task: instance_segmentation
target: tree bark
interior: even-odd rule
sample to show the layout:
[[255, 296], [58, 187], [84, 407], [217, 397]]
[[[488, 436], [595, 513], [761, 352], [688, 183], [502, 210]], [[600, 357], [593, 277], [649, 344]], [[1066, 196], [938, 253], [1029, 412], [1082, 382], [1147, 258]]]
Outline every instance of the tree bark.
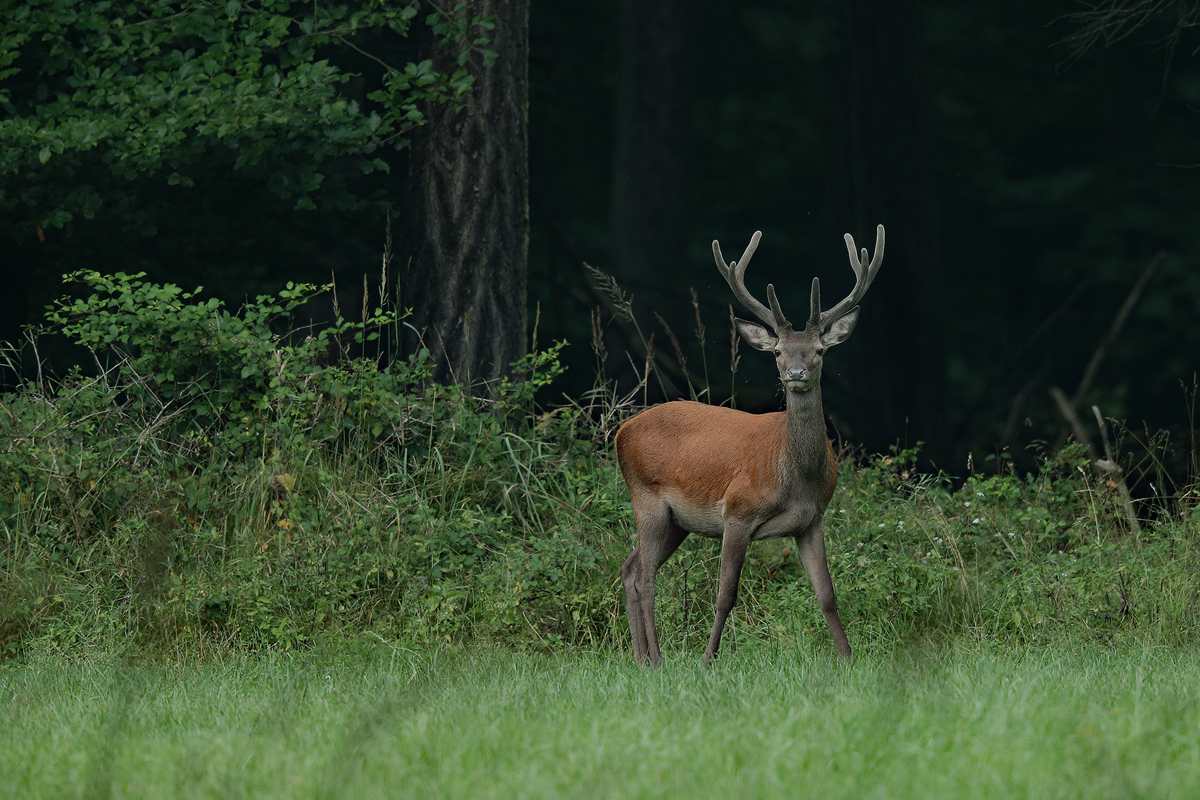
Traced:
[[[834, 179], [842, 223], [863, 244], [870, 245], [876, 223], [887, 226], [887, 254], [879, 279], [865, 301], [862, 322], [852, 342], [860, 363], [846, 372], [859, 378], [851, 399], [858, 428], [850, 436], [872, 448], [941, 441], [945, 422], [945, 356], [940, 226], [921, 52], [923, 40], [918, 7], [912, 0], [845, 0], [839, 4], [843, 35], [842, 69], [844, 74], [842, 152]], [[937, 461], [946, 454], [929, 450], [923, 454]]]
[[692, 19], [696, 12], [689, 0], [625, 0], [621, 3], [619, 71], [616, 104], [616, 131], [612, 191], [612, 273], [634, 296], [634, 309], [643, 320], [654, 310], [671, 317], [669, 305], [687, 308], [686, 303], [666, 304], [669, 295], [685, 296], [686, 286], [676, 286], [676, 276], [686, 263], [688, 223], [687, 192], [687, 157], [691, 119], [692, 89]]
[[[493, 30], [468, 30], [467, 40], [487, 35], [498, 58], [487, 68], [480, 50], [472, 49], [466, 67], [476, 80], [460, 107], [432, 103], [425, 111], [427, 122], [413, 138], [409, 172], [409, 220], [414, 252], [405, 284], [404, 304], [413, 308], [413, 326], [422, 333], [419, 339], [429, 349], [434, 366], [434, 378], [440, 382], [470, 384], [475, 392], [492, 395], [494, 383], [525, 353], [527, 317], [528, 189], [528, 0], [471, 0], [459, 14], [468, 17], [492, 16]], [[438, 72], [451, 73], [457, 69], [455, 54], [427, 33], [423, 45]]]
[[[33, 240], [32, 235], [23, 240], [14, 235], [0, 235], [0, 273], [3, 277], [4, 288], [0, 293], [0, 346], [10, 346], [19, 351], [23, 341], [23, 328], [38, 321], [31, 315], [31, 300], [35, 287], [42, 283], [44, 255], [38, 251], [47, 249], [44, 244]], [[28, 377], [9, 367], [25, 367], [26, 371], [39, 369], [41, 365], [29, 363], [34, 359], [24, 359], [24, 364], [16, 363], [18, 359], [6, 355], [0, 359], [0, 393], [17, 387], [22, 379]]]

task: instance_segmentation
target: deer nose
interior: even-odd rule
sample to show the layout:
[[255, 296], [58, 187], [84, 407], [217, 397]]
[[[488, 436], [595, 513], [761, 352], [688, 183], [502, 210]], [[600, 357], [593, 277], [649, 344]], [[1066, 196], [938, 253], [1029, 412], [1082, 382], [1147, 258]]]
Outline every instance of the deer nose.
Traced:
[[793, 368], [789, 368], [785, 376], [787, 380], [803, 380], [807, 379], [809, 374], [807, 369], [803, 367], [795, 367]]

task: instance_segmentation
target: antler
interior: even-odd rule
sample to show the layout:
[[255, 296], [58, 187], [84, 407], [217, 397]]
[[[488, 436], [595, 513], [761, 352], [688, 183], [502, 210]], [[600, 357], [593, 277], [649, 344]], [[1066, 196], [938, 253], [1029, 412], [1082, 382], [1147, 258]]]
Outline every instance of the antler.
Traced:
[[849, 255], [850, 265], [856, 274], [856, 284], [850, 294], [828, 311], [820, 312], [820, 305], [818, 281], [814, 279], [812, 297], [810, 323], [816, 322], [818, 329], [822, 330], [847, 313], [860, 301], [878, 272], [883, 260], [885, 237], [884, 225], [880, 224], [877, 228], [877, 235], [874, 254], [864, 270], [863, 262], [868, 260], [868, 252], [866, 248], [861, 249], [861, 257], [856, 251], [856, 246], [853, 236], [848, 233], [844, 236]]
[[744, 282], [744, 274], [751, 258], [757, 247], [761, 237], [761, 231], [755, 231], [740, 260], [725, 264], [718, 240], [713, 240], [713, 252], [717, 267], [742, 305], [768, 326], [777, 331], [790, 325], [780, 307], [772, 284], [767, 285], [767, 294], [770, 310], [754, 298], [746, 288]]

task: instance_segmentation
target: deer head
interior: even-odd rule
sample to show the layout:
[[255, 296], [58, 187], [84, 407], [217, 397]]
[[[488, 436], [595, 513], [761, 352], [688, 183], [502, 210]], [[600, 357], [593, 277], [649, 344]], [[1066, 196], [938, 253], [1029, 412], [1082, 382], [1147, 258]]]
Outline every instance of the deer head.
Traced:
[[764, 324], [734, 319], [742, 338], [753, 348], [774, 354], [782, 383], [789, 392], [805, 393], [819, 386], [825, 349], [846, 340], [854, 329], [859, 313], [858, 304], [874, 279], [882, 263], [885, 241], [884, 226], [878, 225], [874, 256], [868, 260], [868, 251], [864, 248], [858, 254], [852, 234], [845, 234], [850, 264], [856, 276], [856, 284], [849, 295], [829, 310], [822, 312], [819, 278], [813, 277], [810, 299], [810, 314], [803, 328], [797, 332], [782, 311], [771, 283], [767, 287], [768, 309], [745, 288], [744, 278], [746, 269], [761, 238], [761, 232], [755, 231], [741, 259], [728, 264], [724, 261], [718, 241], [713, 241], [714, 257], [718, 268], [739, 301]]

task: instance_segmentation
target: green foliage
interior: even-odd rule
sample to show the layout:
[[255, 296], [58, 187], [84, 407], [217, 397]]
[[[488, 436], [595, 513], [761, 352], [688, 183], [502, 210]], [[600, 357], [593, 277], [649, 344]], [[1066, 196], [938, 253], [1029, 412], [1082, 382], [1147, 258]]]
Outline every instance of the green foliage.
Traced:
[[480, 632], [520, 639], [543, 636], [542, 625], [529, 625], [547, 607], [566, 622], [553, 623], [555, 640], [578, 639], [580, 627], [595, 625], [595, 608], [565, 608], [547, 585], [562, 586], [603, 559], [597, 546], [578, 540], [569, 551], [548, 553], [542, 537], [619, 529], [620, 510], [613, 487], [597, 488], [615, 475], [596, 469], [593, 448], [558, 448], [556, 439], [573, 435], [579, 420], [562, 413], [538, 420], [531, 415], [533, 395], [557, 376], [560, 344], [522, 359], [496, 389], [497, 400], [485, 406], [459, 388], [431, 384], [425, 351], [388, 363], [350, 354], [396, 338], [396, 315], [379, 309], [364, 322], [340, 320], [294, 333], [280, 333], [300, 306], [325, 290], [295, 285], [230, 312], [218, 301], [132, 276], [80, 273], [91, 295], [55, 303], [46, 318], [73, 341], [91, 349], [101, 370], [95, 377], [75, 372], [55, 387], [28, 386], [6, 398], [0, 418], [1, 522], [12, 552], [1, 589], [8, 594], [2, 628], [10, 649], [30, 634], [58, 639], [126, 634], [158, 643], [232, 640], [292, 647], [344, 626], [402, 631], [427, 640]]
[[[490, 402], [430, 381], [423, 351], [383, 364], [360, 353], [396, 340], [397, 315], [378, 309], [364, 322], [336, 321], [292, 331], [299, 306], [324, 290], [296, 285], [231, 312], [218, 302], [134, 276], [81, 273], [90, 296], [56, 302], [47, 316], [66, 336], [95, 352], [96, 374], [77, 371], [56, 384], [31, 384], [0, 402], [0, 651], [18, 654], [33, 641], [85, 650], [129, 643], [170, 652], [208, 653], [233, 647], [295, 649], [366, 632], [411, 644], [485, 639], [523, 648], [628, 647], [618, 568], [634, 538], [624, 486], [592, 419], [575, 405], [537, 414], [532, 397], [558, 375], [561, 344], [521, 360]], [[1200, 540], [1193, 492], [1129, 532], [1110, 479], [1094, 474], [1082, 450], [1070, 445], [1026, 475], [1004, 468], [955, 483], [917, 472], [915, 449], [840, 464], [839, 487], [826, 516], [829, 559], [850, 639], [859, 652], [893, 649], [898, 641], [953, 641], [1018, 648], [1060, 640], [1192, 644], [1200, 637]], [[729, 654], [759, 640], [797, 643], [808, 652], [827, 652], [828, 632], [788, 540], [753, 545], [724, 643]], [[711, 628], [719, 546], [692, 536], [659, 574], [659, 635], [667, 652], [700, 654]]]
[[[260, 170], [272, 191], [304, 208], [314, 208], [311, 197], [329, 173], [329, 159], [353, 155], [359, 172], [386, 170], [379, 148], [404, 146], [406, 133], [424, 121], [417, 104], [424, 101], [454, 101], [470, 88], [473, 79], [463, 67], [449, 75], [436, 72], [429, 61], [387, 63], [396, 53], [391, 40], [408, 36], [420, 3], [371, 0], [339, 5], [272, 0], [260, 3], [205, 0], [139, 0], [119, 3], [46, 0], [20, 4], [0, 18], [0, 105], [7, 111], [0, 121], [0, 211], [26, 214], [43, 227], [60, 227], [77, 215], [92, 217], [103, 203], [137, 203], [121, 184], [147, 175], [172, 184], [192, 185], [192, 169], [220, 149], [234, 154], [233, 167]], [[481, 20], [435, 15], [438, 36], [457, 43]], [[363, 104], [345, 94], [345, 83], [365, 69], [374, 75]], [[486, 46], [487, 39], [479, 37], [463, 51]], [[349, 65], [347, 53], [362, 62]]]
[[946, 480], [919, 476], [913, 468], [915, 454], [907, 450], [870, 461], [865, 467], [845, 475], [826, 520], [839, 544], [830, 546], [830, 564], [842, 585], [851, 584], [845, 596], [852, 614], [884, 635], [959, 636], [1032, 644], [1067, 635], [1109, 640], [1126, 634], [1145, 635], [1171, 643], [1194, 641], [1200, 634], [1200, 584], [1185, 578], [1200, 558], [1200, 539], [1195, 528], [1161, 517], [1134, 534], [1126, 527], [1116, 486], [1109, 479], [1096, 476], [1081, 446], [1068, 445], [1029, 475], [1010, 470], [972, 477], [954, 491]]
[[[344, 416], [369, 411], [386, 416], [385, 405], [362, 385], [382, 383], [368, 361], [354, 361], [344, 368], [324, 369], [318, 366], [346, 348], [346, 340], [361, 345], [378, 339], [378, 329], [396, 324], [395, 314], [380, 311], [362, 323], [341, 320], [301, 337], [282, 338], [273, 327], [330, 287], [288, 284], [277, 297], [261, 296], [231, 314], [218, 299], [200, 300], [198, 290], [186, 293], [176, 286], [142, 282], [143, 274], [104, 276], [89, 270], [69, 277], [92, 289], [85, 299], [56, 301], [45, 317], [62, 333], [99, 356], [115, 356], [123, 374], [120, 384], [135, 414], [171, 420], [170, 426], [177, 434], [195, 439], [223, 436], [273, 449], [281, 436], [303, 433], [321, 438], [332, 435]], [[327, 397], [335, 402], [334, 415], [311, 414], [309, 407]], [[425, 377], [413, 362], [399, 365], [403, 382]], [[369, 425], [378, 436], [385, 422], [377, 418]]]
[[[1193, 644], [1200, 638], [1200, 532], [1186, 508], [1145, 521], [1139, 535], [1127, 530], [1115, 485], [1095, 474], [1080, 448], [1070, 445], [1029, 474], [1003, 473], [975, 476], [956, 486], [944, 476], [923, 475], [916, 469], [917, 451], [901, 450], [862, 461], [842, 460], [838, 487], [825, 518], [828, 558], [850, 642], [858, 652], [889, 650], [901, 642], [956, 641], [973, 646], [1001, 645], [1021, 648], [1066, 640], [1111, 643], [1117, 641]], [[722, 644], [732, 650], [752, 642], [798, 640], [812, 653], [830, 650], [828, 630], [788, 539], [753, 544], [742, 577], [738, 601]], [[668, 649], [681, 645], [698, 654], [706, 644], [717, 587], [719, 545], [692, 536], [660, 571], [658, 609], [660, 638]]]

